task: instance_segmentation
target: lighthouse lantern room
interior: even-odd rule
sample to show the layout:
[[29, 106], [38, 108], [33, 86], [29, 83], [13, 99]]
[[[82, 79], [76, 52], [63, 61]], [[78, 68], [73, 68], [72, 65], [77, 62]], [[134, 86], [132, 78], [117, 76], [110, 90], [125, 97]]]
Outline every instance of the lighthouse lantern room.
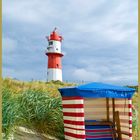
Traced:
[[56, 80], [62, 81], [62, 68], [61, 59], [63, 55], [61, 52], [61, 43], [63, 38], [56, 32], [56, 27], [51, 34], [49, 34], [51, 35], [47, 37], [48, 42], [48, 46], [47, 49], [46, 54], [48, 57], [48, 66], [47, 77], [47, 81], [52, 81], [50, 80], [58, 81]]

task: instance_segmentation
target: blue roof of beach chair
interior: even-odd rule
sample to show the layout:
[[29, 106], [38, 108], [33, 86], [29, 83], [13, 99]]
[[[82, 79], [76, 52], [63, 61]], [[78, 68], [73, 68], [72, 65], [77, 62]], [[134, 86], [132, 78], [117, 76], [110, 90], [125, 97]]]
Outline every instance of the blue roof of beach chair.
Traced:
[[98, 83], [94, 82], [92, 83], [91, 83], [83, 85], [72, 87], [59, 88], [58, 90], [59, 90], [62, 96], [63, 97], [67, 97], [78, 96], [88, 98], [106, 98], [104, 97], [109, 98], [132, 98], [133, 95], [135, 91], [135, 89], [121, 86], [109, 85], [110, 84]]

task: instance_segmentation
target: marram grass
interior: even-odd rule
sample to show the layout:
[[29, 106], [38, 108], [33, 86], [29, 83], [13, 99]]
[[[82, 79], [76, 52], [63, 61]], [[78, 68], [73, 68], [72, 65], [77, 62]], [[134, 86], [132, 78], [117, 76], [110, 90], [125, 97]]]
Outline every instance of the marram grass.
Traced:
[[20, 105], [17, 99], [17, 97], [12, 97], [11, 91], [9, 89], [3, 88], [2, 91], [2, 129], [5, 134], [5, 138], [7, 139], [9, 135], [12, 131], [13, 130], [14, 130], [17, 125], [18, 127], [18, 123], [20, 122], [20, 114], [21, 116], [20, 112], [21, 113], [19, 109], [20, 107]]
[[23, 126], [32, 130], [38, 133], [43, 133], [51, 135], [61, 139], [63, 139], [63, 126], [61, 100], [60, 98], [52, 98], [46, 95], [46, 93], [34, 90], [28, 90], [22, 93], [18, 97], [12, 96], [11, 95], [10, 91], [4, 88], [3, 91], [3, 131], [5, 134], [5, 138], [9, 139], [8, 138], [9, 134], [15, 130], [15, 127], [19, 126]]
[[[2, 98], [2, 115], [3, 119], [2, 122], [2, 126], [3, 132], [5, 135], [4, 139], [8, 140], [8, 138], [10, 134], [15, 132], [17, 127], [22, 126], [26, 128], [28, 128], [35, 132], [39, 134], [44, 133], [44, 134], [53, 136], [61, 140], [65, 139], [64, 138], [64, 132], [62, 112], [61, 99], [60, 93], [58, 92], [58, 88], [67, 86], [71, 86], [75, 84], [73, 84], [63, 83], [58, 81], [54, 82], [42, 82], [38, 81], [26, 82], [21, 82], [16, 80], [8, 79], [4, 79], [3, 81]], [[137, 128], [137, 113], [134, 109], [133, 122], [133, 132], [135, 132]], [[133, 102], [135, 106], [137, 105], [135, 97], [138, 95], [134, 95]]]
[[48, 134], [56, 137], [61, 138], [63, 137], [63, 126], [61, 101], [60, 97], [58, 98], [52, 98], [46, 95], [46, 93], [34, 90], [29, 90], [24, 92], [23, 92], [20, 98], [18, 98], [20, 105], [21, 110], [22, 108], [22, 114], [21, 118], [23, 118], [24, 126], [36, 131], [37, 132]]
[[36, 82], [38, 81], [32, 82], [20, 82], [16, 80], [8, 79], [4, 79], [3, 82], [2, 98], [3, 102], [2, 101], [3, 122], [3, 133], [5, 133], [5, 139], [8, 139], [9, 135], [15, 131], [18, 126], [22, 126], [30, 129], [37, 133], [44, 133], [44, 134], [53, 136], [62, 140], [64, 139], [63, 124], [63, 119], [61, 101], [61, 97], [59, 91], [58, 93], [58, 88], [61, 87], [66, 86], [70, 86], [73, 84], [68, 84], [57, 81], [58, 82]]

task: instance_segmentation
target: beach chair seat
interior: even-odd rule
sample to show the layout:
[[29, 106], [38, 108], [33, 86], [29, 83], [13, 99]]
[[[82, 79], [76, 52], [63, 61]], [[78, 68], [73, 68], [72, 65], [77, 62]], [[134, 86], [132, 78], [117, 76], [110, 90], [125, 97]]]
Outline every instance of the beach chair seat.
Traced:
[[86, 140], [117, 140], [115, 137], [114, 127], [111, 122], [99, 122], [92, 120], [89, 121], [89, 120], [85, 122], [86, 125], [85, 126]]

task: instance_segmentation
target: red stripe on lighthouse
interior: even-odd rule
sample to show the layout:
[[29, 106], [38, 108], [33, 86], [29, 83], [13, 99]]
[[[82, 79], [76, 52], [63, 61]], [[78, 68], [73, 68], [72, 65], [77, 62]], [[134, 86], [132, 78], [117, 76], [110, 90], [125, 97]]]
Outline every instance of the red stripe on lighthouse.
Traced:
[[48, 57], [48, 68], [53, 68], [62, 69], [61, 61], [61, 57], [64, 55], [57, 53], [47, 53]]
[[58, 35], [59, 34], [55, 31], [53, 31], [48, 39], [51, 40], [62, 41], [63, 37], [62, 39], [62, 36]]

